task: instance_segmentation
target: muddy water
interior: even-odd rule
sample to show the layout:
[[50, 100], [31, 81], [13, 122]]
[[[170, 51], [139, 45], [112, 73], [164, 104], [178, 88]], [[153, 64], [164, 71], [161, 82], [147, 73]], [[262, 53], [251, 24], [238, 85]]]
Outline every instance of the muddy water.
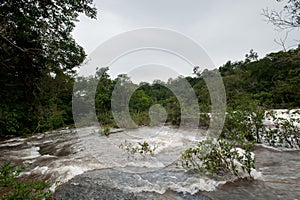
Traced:
[[[185, 172], [181, 169], [176, 168], [175, 164], [183, 150], [197, 143], [199, 136], [199, 130], [188, 130], [179, 132], [175, 129], [168, 127], [161, 128], [145, 127], [113, 134], [108, 137], [100, 136], [95, 126], [76, 130], [63, 130], [55, 132], [37, 135], [27, 138], [14, 138], [0, 142], [0, 163], [10, 160], [17, 164], [25, 163], [27, 167], [22, 177], [28, 179], [38, 179], [43, 178], [51, 183], [51, 189], [56, 190], [55, 199], [299, 199], [300, 193], [300, 151], [280, 151], [257, 145], [255, 149], [257, 171], [262, 172], [261, 177], [258, 172], [255, 181], [227, 181], [221, 180], [217, 181], [209, 178]], [[130, 157], [118, 146], [126, 141], [135, 144], [146, 140], [151, 145], [158, 146], [153, 157]]]

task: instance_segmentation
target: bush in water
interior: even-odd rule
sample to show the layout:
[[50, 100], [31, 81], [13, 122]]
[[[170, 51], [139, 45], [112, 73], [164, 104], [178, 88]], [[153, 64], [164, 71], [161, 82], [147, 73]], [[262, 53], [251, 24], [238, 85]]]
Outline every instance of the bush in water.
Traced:
[[108, 136], [110, 133], [110, 128], [107, 127], [103, 129], [103, 132], [105, 136]]
[[228, 109], [224, 126], [222, 134], [223, 137], [232, 140], [234, 140], [241, 143], [239, 145], [243, 146], [246, 141], [254, 141], [258, 143], [262, 141], [260, 136], [265, 132], [265, 127], [263, 122], [265, 111], [264, 107], [259, 106], [258, 102], [254, 101], [252, 102], [248, 102], [246, 106], [241, 106], [236, 110]]
[[222, 139], [215, 142], [209, 139], [204, 140], [199, 142], [195, 148], [190, 148], [184, 151], [181, 156], [181, 166], [188, 170], [195, 170], [201, 173], [208, 173], [212, 175], [223, 176], [221, 175], [232, 174], [236, 176], [241, 176], [245, 171], [250, 178], [251, 176], [251, 170], [255, 168], [254, 164], [255, 162], [254, 153], [250, 152], [250, 148], [244, 150], [235, 146], [235, 144]]
[[187, 149], [182, 153], [181, 160], [181, 165], [186, 169], [192, 169], [201, 172], [219, 176], [229, 174], [240, 176], [245, 174], [245, 171], [250, 178], [251, 176], [251, 170], [256, 168], [254, 165], [255, 161], [254, 154], [251, 152], [254, 142], [260, 142], [260, 137], [259, 133], [264, 132], [264, 127], [262, 122], [264, 114], [264, 109], [259, 106], [257, 102], [253, 102], [236, 111], [228, 109], [222, 135], [223, 136], [216, 141], [208, 139], [200, 141], [196, 147]]
[[275, 112], [276, 111], [270, 111], [266, 113], [266, 115], [267, 119], [272, 121], [274, 125], [274, 127], [266, 128], [266, 132], [263, 136], [264, 139], [269, 145], [274, 146], [283, 146], [289, 148], [300, 148], [300, 110], [288, 111], [290, 110], [286, 111], [285, 111], [280, 114]]
[[125, 142], [119, 145], [120, 148], [125, 150], [127, 153], [129, 158], [130, 157], [131, 157], [137, 154], [137, 153], [142, 156], [144, 157], [147, 156], [154, 156], [154, 152], [157, 148], [157, 146], [152, 146], [146, 141], [142, 142], [138, 142], [137, 145], [133, 145], [132, 143], [128, 142], [125, 139]]

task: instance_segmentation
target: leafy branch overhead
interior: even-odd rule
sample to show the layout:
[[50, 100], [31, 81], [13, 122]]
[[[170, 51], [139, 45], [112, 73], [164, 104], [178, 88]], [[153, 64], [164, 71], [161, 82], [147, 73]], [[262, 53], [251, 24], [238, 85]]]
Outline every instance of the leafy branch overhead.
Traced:
[[[19, 50], [23, 53], [27, 53], [38, 57], [46, 63], [38, 63], [40, 64], [47, 64], [58, 67], [58, 66], [65, 70], [71, 70], [74, 66], [79, 65], [84, 57], [83, 49], [75, 42], [71, 35], [71, 31], [74, 29], [79, 13], [83, 13], [92, 18], [96, 18], [96, 9], [91, 6], [93, 0], [79, 0], [73, 1], [69, 0], [63, 1], [41, 1], [18, 0], [14, 1], [7, 1], [1, 4], [1, 37], [6, 45], [3, 47], [9, 50], [21, 53], [15, 50]], [[42, 65], [39, 67], [51, 67]]]

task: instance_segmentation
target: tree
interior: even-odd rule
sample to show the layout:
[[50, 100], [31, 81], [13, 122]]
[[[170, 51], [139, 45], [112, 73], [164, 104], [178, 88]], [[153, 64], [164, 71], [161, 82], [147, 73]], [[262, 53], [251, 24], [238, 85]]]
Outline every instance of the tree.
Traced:
[[96, 109], [97, 113], [99, 112], [106, 113], [110, 111], [111, 109], [111, 101], [110, 103], [113, 88], [113, 84], [111, 78], [110, 80], [108, 73], [106, 72], [110, 69], [107, 67], [105, 68], [101, 68], [96, 72], [96, 76], [94, 81], [97, 81], [97, 89], [95, 99]]
[[251, 49], [248, 55], [247, 53], [245, 56], [245, 63], [248, 63], [254, 61], [258, 61], [258, 54], [256, 51], [255, 53], [253, 49]]
[[266, 9], [262, 12], [267, 19], [270, 22], [275, 26], [280, 29], [300, 28], [300, 1], [298, 0], [276, 0], [277, 2], [281, 2], [286, 1], [286, 4], [282, 10], [280, 11]]
[[146, 111], [148, 110], [152, 103], [150, 98], [143, 90], [139, 90], [139, 89], [135, 91], [131, 97], [130, 102], [130, 108], [131, 108], [137, 112], [141, 112]]
[[58, 88], [53, 87], [48, 84], [45, 85], [45, 79], [51, 80], [55, 80], [63, 74], [67, 76], [65, 80], [69, 82], [75, 67], [82, 63], [85, 57], [85, 51], [74, 40], [70, 34], [75, 26], [75, 22], [80, 13], [84, 13], [89, 17], [96, 18], [96, 10], [92, 5], [92, 0], [67, 0], [63, 1], [41, 0], [15, 0], [13, 1], [1, 1], [0, 6], [0, 81], [1, 86], [0, 97], [0, 123], [1, 125], [0, 134], [17, 134], [23, 132], [32, 133], [39, 124], [53, 116], [53, 106], [49, 107], [50, 102], [56, 102], [58, 97], [57, 94], [63, 91]]

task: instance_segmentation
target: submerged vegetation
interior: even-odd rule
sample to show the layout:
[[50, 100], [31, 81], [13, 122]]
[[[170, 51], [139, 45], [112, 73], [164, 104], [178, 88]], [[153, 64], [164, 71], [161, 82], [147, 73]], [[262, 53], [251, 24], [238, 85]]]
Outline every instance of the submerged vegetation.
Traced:
[[119, 146], [119, 148], [123, 149], [127, 154], [128, 158], [131, 157], [138, 158], [137, 155], [139, 155], [143, 157], [150, 156], [154, 156], [154, 153], [157, 148], [157, 146], [153, 145], [155, 146], [150, 145], [147, 141], [139, 142], [135, 145], [127, 141], [124, 141], [124, 143], [121, 143]]
[[110, 128], [106, 127], [103, 129], [103, 132], [106, 137], [107, 136], [110, 134]]
[[[265, 142], [266, 142], [270, 145], [276, 147], [284, 147], [289, 148], [300, 149], [300, 110], [287, 110], [289, 111], [284, 111], [281, 113], [277, 113], [273, 111], [270, 111], [266, 113], [266, 117], [268, 120], [272, 120], [274, 124], [274, 127], [267, 127], [266, 126], [265, 131], [262, 135], [263, 138]], [[283, 115], [287, 116], [288, 117], [283, 117]]]
[[[268, 144], [275, 147], [283, 147], [291, 149], [300, 149], [300, 110], [290, 110], [278, 112], [265, 110], [254, 101], [250, 103], [241, 110], [234, 111], [229, 109], [227, 114], [225, 123], [221, 137], [215, 141], [210, 139], [206, 139], [199, 142], [197, 146], [189, 148], [182, 153], [181, 158], [181, 166], [188, 170], [194, 170], [203, 173], [207, 173], [214, 176], [230, 174], [240, 177], [246, 176], [242, 172], [246, 172], [248, 177], [252, 177], [251, 172], [255, 167], [255, 156], [252, 152], [254, 143], [261, 143]], [[268, 126], [267, 121], [272, 123]]]
[[259, 136], [264, 126], [262, 121], [264, 116], [264, 110], [258, 107], [258, 105], [252, 102], [252, 104], [247, 104], [247, 109], [239, 110], [235, 111], [228, 109], [228, 114], [227, 112], [225, 123], [221, 137], [215, 140], [207, 139], [200, 141], [196, 147], [189, 148], [182, 153], [180, 162], [182, 167], [188, 170], [195, 170], [201, 173], [207, 173], [213, 176], [222, 176], [230, 174], [239, 177], [252, 177], [251, 173], [255, 168], [255, 155], [251, 152], [255, 142], [260, 142]]
[[251, 172], [255, 167], [255, 160], [254, 155], [251, 151], [250, 147], [245, 150], [238, 147], [233, 143], [229, 141], [223, 139], [219, 139], [215, 142], [209, 138], [198, 143], [197, 147], [193, 148], [189, 148], [182, 153], [181, 160], [181, 166], [188, 170], [195, 170], [201, 173], [207, 173], [214, 176], [225, 176], [229, 174], [240, 177], [244, 177], [243, 172], [246, 172], [249, 177], [251, 177]]

